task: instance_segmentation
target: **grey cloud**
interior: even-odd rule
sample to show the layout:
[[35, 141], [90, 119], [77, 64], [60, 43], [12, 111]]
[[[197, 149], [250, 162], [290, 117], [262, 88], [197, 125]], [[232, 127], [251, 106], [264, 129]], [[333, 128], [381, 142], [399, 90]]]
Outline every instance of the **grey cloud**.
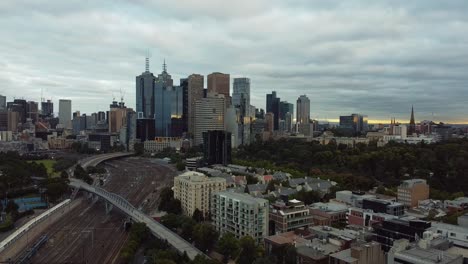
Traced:
[[388, 120], [392, 115], [404, 121], [409, 118], [409, 109], [414, 103], [418, 119], [430, 119], [434, 111], [435, 117], [449, 121], [466, 122], [467, 84], [468, 32], [468, 2], [460, 0], [448, 1], [371, 1], [259, 0], [220, 1], [214, 0], [153, 1], [145, 0], [94, 1], [49, 1], [45, 3], [23, 0], [21, 1], [0, 1], [0, 92], [11, 98], [15, 96], [38, 100], [42, 87], [46, 98], [72, 98], [74, 109], [89, 112], [107, 109], [113, 96], [119, 97], [120, 89], [124, 91], [127, 105], [134, 107], [134, 78], [144, 70], [144, 58], [147, 48], [151, 53], [151, 70], [156, 73], [161, 70], [162, 59], [166, 58], [170, 72], [175, 80], [193, 73], [209, 74], [214, 71], [228, 72], [233, 77], [246, 76], [252, 79], [252, 104], [264, 108], [266, 93], [276, 90], [281, 98], [294, 103], [300, 94], [307, 94], [311, 99], [312, 117], [336, 119], [341, 114], [360, 112], [368, 114], [370, 119]]

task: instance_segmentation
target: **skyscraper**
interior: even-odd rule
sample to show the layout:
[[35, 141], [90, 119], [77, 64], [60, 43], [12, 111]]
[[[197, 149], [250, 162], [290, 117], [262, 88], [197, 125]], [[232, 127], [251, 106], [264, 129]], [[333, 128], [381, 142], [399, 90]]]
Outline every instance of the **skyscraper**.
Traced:
[[203, 149], [205, 162], [209, 165], [217, 164], [221, 164], [226, 165], [231, 163], [231, 133], [226, 131], [220, 130], [211, 130], [203, 133]]
[[210, 73], [207, 77], [207, 92], [210, 93], [214, 93], [223, 94], [227, 100], [230, 98], [230, 76], [231, 75], [218, 72]]
[[6, 110], [6, 96], [0, 95], [0, 110]]
[[297, 118], [296, 122], [300, 124], [308, 124], [310, 121], [310, 102], [309, 98], [305, 95], [301, 95], [297, 100]]
[[50, 100], [45, 101], [47, 102], [41, 102], [41, 106], [42, 116], [45, 117], [53, 117], [53, 102]]
[[[163, 70], [156, 79], [155, 84], [155, 96], [154, 100], [155, 114], [155, 125], [156, 137], [169, 137], [171, 133], [171, 124], [172, 104], [177, 104], [178, 102], [174, 102], [173, 93], [176, 91], [173, 87], [173, 81], [170, 74], [168, 74], [167, 69], [165, 61], [163, 65]], [[178, 103], [181, 105], [182, 102]]]
[[155, 83], [156, 79], [154, 75], [149, 70], [149, 59], [147, 56], [146, 61], [146, 68], [144, 72], [140, 75], [136, 77], [136, 110], [138, 118], [154, 118], [155, 110]]
[[294, 105], [291, 103], [286, 102], [288, 101], [282, 101], [280, 102], [279, 113], [281, 121], [286, 119], [286, 114], [289, 112], [293, 117], [294, 111]]
[[242, 104], [245, 104], [245, 108], [247, 112], [244, 114], [248, 117], [250, 113], [248, 112], [250, 107], [250, 79], [248, 78], [234, 78], [233, 86], [232, 103], [234, 106], [239, 108]]
[[61, 99], [59, 101], [59, 123], [63, 125], [64, 128], [71, 128], [72, 105], [72, 101], [71, 100]]
[[[188, 106], [188, 132], [193, 136], [195, 133], [195, 108], [196, 102], [203, 98], [204, 80], [204, 76], [199, 74], [193, 74], [188, 77], [188, 97], [187, 95], [188, 100], [187, 104]], [[201, 133], [200, 138], [199, 143], [201, 143]]]
[[203, 133], [212, 130], [225, 130], [225, 121], [224, 123], [226, 107], [224, 95], [218, 94], [209, 94], [207, 98], [202, 98], [196, 102], [195, 113], [194, 139], [195, 145], [199, 145], [203, 143]]
[[32, 120], [33, 125], [38, 119], [39, 110], [38, 103], [39, 102], [29, 101], [28, 100], [26, 107], [27, 105], [26, 111], [27, 109], [27, 118], [33, 119]]
[[279, 126], [280, 112], [280, 98], [277, 97], [276, 92], [277, 91], [272, 91], [272, 93], [266, 95], [266, 112], [270, 112], [273, 113], [274, 129], [274, 130], [278, 130]]
[[412, 136], [415, 132], [416, 134], [416, 128], [414, 114], [414, 109], [412, 105], [411, 113], [410, 124], [409, 123], [408, 135]]

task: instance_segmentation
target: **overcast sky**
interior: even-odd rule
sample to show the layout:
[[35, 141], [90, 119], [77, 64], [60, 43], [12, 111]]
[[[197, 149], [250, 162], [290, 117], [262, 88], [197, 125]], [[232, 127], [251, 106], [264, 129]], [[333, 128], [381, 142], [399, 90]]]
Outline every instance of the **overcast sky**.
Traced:
[[265, 108], [265, 94], [275, 89], [281, 99], [295, 103], [298, 95], [305, 94], [311, 99], [311, 117], [321, 119], [337, 119], [339, 115], [358, 113], [368, 114], [370, 120], [388, 120], [393, 116], [404, 123], [408, 121], [413, 103], [417, 120], [432, 119], [439, 121], [468, 123], [468, 0], [377, 1], [249, 0], [176, 0], [154, 1], [138, 0], [116, 1], [56, 0], [40, 1], [8, 0], [0, 2], [0, 92], [10, 100], [14, 97], [40, 101], [42, 88], [45, 99], [54, 99], [57, 112], [59, 98], [72, 99], [74, 110], [87, 113], [108, 109], [113, 97], [119, 98], [121, 89], [128, 106], [135, 107], [135, 76], [143, 72], [146, 49], [151, 53], [151, 72], [160, 73], [164, 57], [175, 82], [191, 73], [208, 74], [215, 71], [230, 73], [232, 77], [250, 77], [252, 105]]

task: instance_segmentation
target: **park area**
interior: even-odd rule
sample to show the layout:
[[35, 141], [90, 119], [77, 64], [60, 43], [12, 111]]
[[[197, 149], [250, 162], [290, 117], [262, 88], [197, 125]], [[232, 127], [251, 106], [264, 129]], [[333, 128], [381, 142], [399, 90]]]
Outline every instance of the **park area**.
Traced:
[[34, 162], [38, 164], [42, 164], [46, 168], [48, 176], [54, 178], [54, 177], [58, 177], [60, 176], [60, 172], [55, 171], [54, 166], [55, 165], [57, 161], [55, 160], [46, 159], [42, 160], [39, 160], [27, 161], [31, 163]]

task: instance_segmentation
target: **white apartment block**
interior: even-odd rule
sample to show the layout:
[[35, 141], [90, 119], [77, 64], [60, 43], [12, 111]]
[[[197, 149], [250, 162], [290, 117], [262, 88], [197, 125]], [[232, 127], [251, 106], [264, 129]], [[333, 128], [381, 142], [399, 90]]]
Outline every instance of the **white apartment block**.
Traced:
[[267, 200], [259, 198], [255, 198], [247, 194], [225, 191], [223, 192], [219, 192], [212, 195], [211, 210], [211, 217], [216, 230], [222, 234], [229, 232], [233, 234], [238, 238], [245, 236], [250, 236], [258, 243], [263, 242], [263, 238], [268, 235], [268, 227], [269, 223], [268, 219], [269, 211], [269, 205]]

